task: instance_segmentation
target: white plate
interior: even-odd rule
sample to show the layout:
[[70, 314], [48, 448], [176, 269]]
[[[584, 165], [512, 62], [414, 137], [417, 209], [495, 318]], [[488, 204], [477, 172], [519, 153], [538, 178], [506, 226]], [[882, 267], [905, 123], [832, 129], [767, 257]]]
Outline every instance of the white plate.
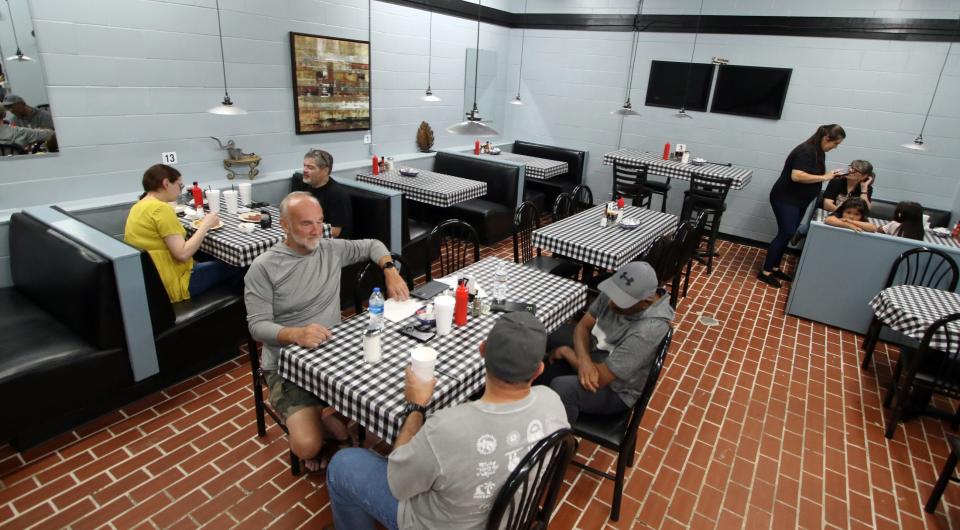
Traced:
[[250, 223], [259, 223], [262, 217], [262, 213], [258, 212], [251, 211], [249, 212], [242, 213], [237, 216], [242, 221]]
[[[191, 226], [195, 229], [197, 229], [200, 225], [202, 223], [203, 219], [197, 219], [193, 221], [192, 220]], [[210, 228], [210, 230], [214, 230], [219, 229], [223, 227], [223, 223], [221, 219], [216, 226], [214, 226]]]
[[625, 229], [633, 229], [639, 227], [641, 224], [640, 220], [631, 218], [624, 218], [619, 222], [619, 226]]
[[933, 234], [939, 237], [950, 237], [952, 233], [949, 229], [942, 227], [937, 227], [930, 230]]

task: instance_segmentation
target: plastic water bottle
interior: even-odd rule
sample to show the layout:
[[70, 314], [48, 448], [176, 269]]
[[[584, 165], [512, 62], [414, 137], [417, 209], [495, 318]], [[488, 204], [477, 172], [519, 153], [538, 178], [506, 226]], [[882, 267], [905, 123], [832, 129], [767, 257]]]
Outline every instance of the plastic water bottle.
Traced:
[[379, 287], [375, 287], [369, 299], [369, 303], [368, 307], [369, 313], [368, 329], [374, 329], [381, 330], [383, 326], [384, 298]]
[[494, 275], [493, 298], [495, 303], [502, 303], [506, 300], [507, 292], [508, 271], [505, 263], [501, 261], [498, 265]]

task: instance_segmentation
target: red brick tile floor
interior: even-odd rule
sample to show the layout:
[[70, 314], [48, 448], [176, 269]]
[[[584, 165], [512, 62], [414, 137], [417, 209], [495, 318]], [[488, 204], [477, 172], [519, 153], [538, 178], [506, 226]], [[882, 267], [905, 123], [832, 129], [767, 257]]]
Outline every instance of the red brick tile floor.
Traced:
[[[761, 249], [723, 242], [712, 276], [697, 265], [688, 297], [680, 301], [672, 350], [640, 428], [636, 464], [628, 473], [620, 522], [608, 522], [613, 483], [570, 469], [550, 528], [872, 528], [960, 528], [960, 487], [950, 485], [936, 515], [926, 515], [921, 508], [947, 455], [947, 425], [934, 419], [913, 420], [899, 427], [892, 441], [883, 437], [882, 390], [890, 375], [892, 350], [881, 344], [875, 354], [875, 369], [861, 371], [858, 335], [784, 315], [788, 289], [773, 290], [753, 278], [764, 253]], [[256, 437], [249, 370], [241, 357], [21, 454], [0, 445], [0, 528], [318, 528], [332, 519], [322, 475], [290, 476], [285, 437], [274, 424], [263, 439]], [[583, 442], [579, 458], [612, 469], [613, 453]], [[512, 256], [510, 240], [482, 250], [484, 255]], [[721, 324], [707, 327], [699, 319], [701, 314], [715, 316]]]

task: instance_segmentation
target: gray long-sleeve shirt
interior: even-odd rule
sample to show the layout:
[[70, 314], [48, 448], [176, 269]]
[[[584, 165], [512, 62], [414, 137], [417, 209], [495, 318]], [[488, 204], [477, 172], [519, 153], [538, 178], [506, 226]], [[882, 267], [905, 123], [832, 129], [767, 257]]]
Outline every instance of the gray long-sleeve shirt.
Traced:
[[255, 259], [245, 277], [245, 301], [249, 328], [254, 339], [263, 343], [261, 365], [264, 370], [276, 370], [281, 344], [278, 340], [279, 331], [285, 327], [299, 327], [314, 323], [330, 327], [340, 322], [340, 279], [342, 267], [367, 260], [377, 262], [390, 253], [380, 241], [369, 239], [363, 240], [320, 239], [318, 249], [305, 256], [291, 249], [282, 241]]

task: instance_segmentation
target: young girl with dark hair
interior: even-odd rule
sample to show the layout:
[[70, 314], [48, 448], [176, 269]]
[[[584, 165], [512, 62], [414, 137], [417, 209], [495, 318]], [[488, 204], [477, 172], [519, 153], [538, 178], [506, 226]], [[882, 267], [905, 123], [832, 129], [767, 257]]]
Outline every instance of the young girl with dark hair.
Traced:
[[843, 170], [825, 171], [825, 154], [840, 145], [846, 136], [842, 127], [836, 124], [821, 125], [810, 138], [793, 149], [787, 158], [779, 178], [771, 189], [769, 198], [777, 223], [777, 235], [770, 243], [765, 261], [757, 276], [763, 282], [774, 287], [780, 288], [780, 280], [791, 281], [792, 277], [780, 270], [780, 263], [788, 243], [800, 225], [804, 213], [809, 205], [819, 194], [822, 183], [843, 175]]
[[838, 208], [832, 214], [825, 218], [824, 222], [829, 225], [843, 228], [847, 228], [859, 232], [876, 232], [878, 228], [868, 220], [869, 209], [865, 201], [858, 197], [853, 197], [848, 199]]
[[902, 201], [897, 205], [892, 221], [879, 228], [880, 233], [918, 240], [923, 240], [925, 230], [923, 224], [923, 207], [918, 203], [910, 201]]

